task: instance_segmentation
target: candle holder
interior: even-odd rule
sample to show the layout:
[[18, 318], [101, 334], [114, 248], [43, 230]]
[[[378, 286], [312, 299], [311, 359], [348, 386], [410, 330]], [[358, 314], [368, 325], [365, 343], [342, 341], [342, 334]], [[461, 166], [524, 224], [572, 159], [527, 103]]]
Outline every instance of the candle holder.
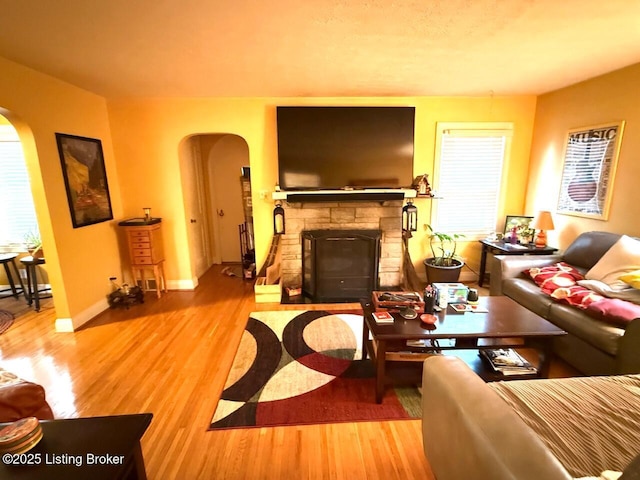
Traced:
[[149, 222], [152, 219], [151, 214], [151, 208], [149, 207], [144, 207], [143, 210], [144, 214], [144, 218], [145, 222]]

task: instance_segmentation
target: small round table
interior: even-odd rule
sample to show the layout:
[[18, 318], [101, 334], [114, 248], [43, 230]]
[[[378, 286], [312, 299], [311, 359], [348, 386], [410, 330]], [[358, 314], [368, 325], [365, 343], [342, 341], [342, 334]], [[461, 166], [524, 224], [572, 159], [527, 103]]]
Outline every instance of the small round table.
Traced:
[[46, 287], [41, 289], [38, 288], [37, 273], [36, 267], [46, 263], [44, 258], [35, 258], [31, 256], [27, 256], [20, 259], [20, 263], [24, 264], [27, 272], [27, 293], [26, 297], [29, 305], [33, 304], [36, 312], [40, 310], [40, 298], [51, 298], [51, 293], [41, 297], [40, 293], [45, 292], [50, 292], [50, 287]]
[[[0, 290], [0, 293], [11, 291], [13, 296], [18, 299], [20, 293], [23, 293], [27, 299], [27, 294], [21, 279], [20, 273], [14, 259], [19, 255], [16, 253], [0, 253], [0, 262], [4, 267], [10, 287], [11, 288]], [[14, 272], [19, 283], [19, 287], [17, 287], [13, 276]], [[9, 267], [13, 267], [13, 274]]]

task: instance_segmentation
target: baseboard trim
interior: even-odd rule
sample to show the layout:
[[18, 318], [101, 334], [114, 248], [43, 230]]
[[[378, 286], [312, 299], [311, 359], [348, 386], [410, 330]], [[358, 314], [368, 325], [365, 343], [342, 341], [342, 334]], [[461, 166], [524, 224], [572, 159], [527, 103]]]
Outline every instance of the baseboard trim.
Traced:
[[188, 291], [193, 290], [197, 287], [198, 283], [197, 278], [193, 278], [189, 280], [171, 280], [167, 281], [167, 290], [186, 290]]
[[55, 331], [58, 333], [73, 333], [74, 329], [73, 322], [71, 318], [59, 318], [55, 320]]
[[87, 323], [101, 313], [109, 308], [108, 301], [105, 297], [88, 308], [71, 318], [58, 318], [55, 322], [55, 331], [61, 333], [71, 333], [73, 332], [83, 325]]

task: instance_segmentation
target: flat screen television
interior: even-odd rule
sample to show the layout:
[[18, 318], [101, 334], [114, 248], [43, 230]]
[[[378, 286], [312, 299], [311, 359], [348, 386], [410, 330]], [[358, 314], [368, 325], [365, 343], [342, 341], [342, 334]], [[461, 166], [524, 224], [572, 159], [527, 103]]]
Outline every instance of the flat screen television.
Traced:
[[278, 106], [277, 111], [277, 131], [279, 174], [279, 187], [283, 190], [321, 190], [387, 188], [410, 188], [413, 178], [414, 127], [415, 107], [321, 106]]

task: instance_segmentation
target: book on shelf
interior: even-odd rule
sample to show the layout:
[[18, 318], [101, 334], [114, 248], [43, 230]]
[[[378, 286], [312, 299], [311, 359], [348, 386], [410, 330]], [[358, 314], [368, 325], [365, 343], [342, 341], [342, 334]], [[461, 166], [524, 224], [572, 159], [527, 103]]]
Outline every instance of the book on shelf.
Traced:
[[521, 356], [518, 352], [511, 348], [504, 349], [481, 349], [478, 354], [487, 361], [493, 370], [507, 376], [510, 375], [518, 375], [537, 374], [537, 369]]
[[394, 320], [394, 317], [387, 311], [376, 311], [372, 313], [372, 316], [377, 324], [392, 324]]

